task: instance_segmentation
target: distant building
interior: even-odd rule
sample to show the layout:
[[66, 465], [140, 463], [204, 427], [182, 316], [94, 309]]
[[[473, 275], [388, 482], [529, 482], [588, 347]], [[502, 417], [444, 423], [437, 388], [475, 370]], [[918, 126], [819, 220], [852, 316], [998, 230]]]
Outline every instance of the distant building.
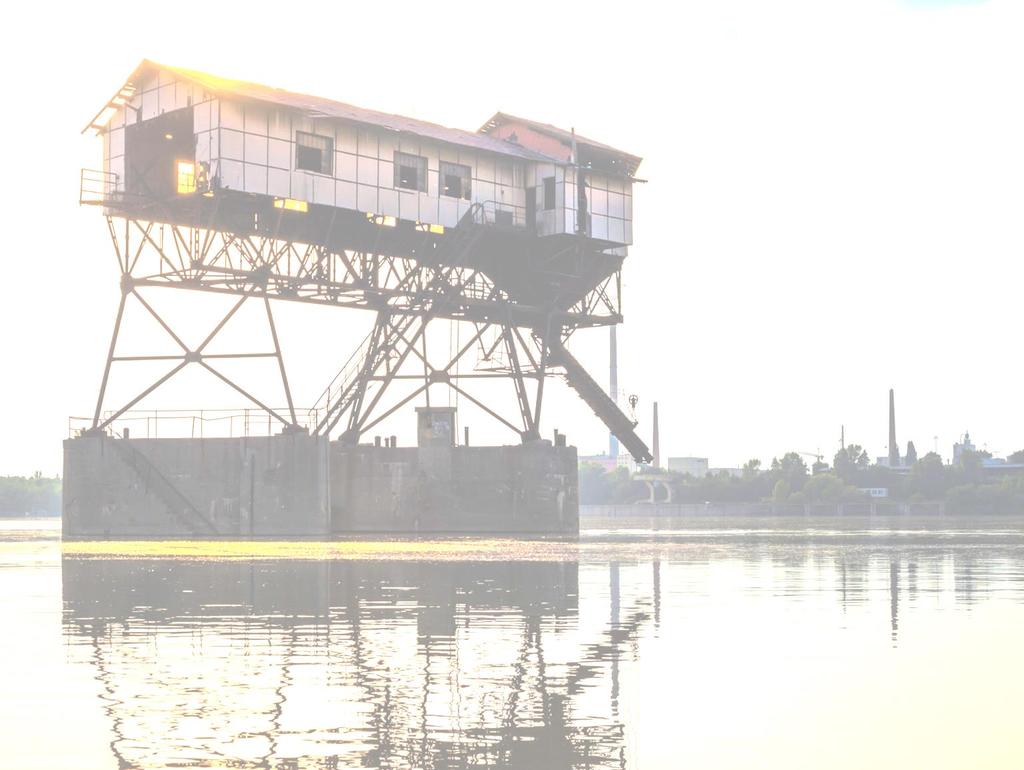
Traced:
[[1006, 458], [982, 458], [982, 468], [987, 471], [991, 471], [995, 472], [1002, 471], [1019, 471], [1024, 470], [1024, 463], [1010, 463]]
[[[983, 470], [996, 472], [1001, 471], [1015, 471], [1024, 470], [1024, 463], [1011, 463], [1004, 458], [982, 456], [980, 465]], [[965, 432], [960, 441], [953, 444], [953, 465], [960, 466], [963, 461], [964, 452], [978, 452], [977, 446], [972, 443], [969, 432]]]
[[607, 473], [620, 467], [625, 468], [631, 473], [636, 471], [636, 464], [632, 457], [628, 454], [620, 454], [616, 456], [611, 456], [607, 454], [598, 454], [600, 455], [579, 456], [578, 461], [580, 465], [587, 463], [601, 466]]
[[871, 498], [876, 499], [881, 499], [888, 498], [889, 494], [888, 488], [876, 488], [859, 488], [859, 491]]
[[897, 464], [892, 466], [891, 459], [889, 456], [877, 456], [875, 459], [875, 465], [882, 467], [890, 468], [895, 471], [901, 472], [905, 472], [909, 470], [910, 466], [906, 465], [902, 457]]
[[735, 478], [740, 478], [745, 474], [742, 468], [715, 467], [715, 468], [708, 468], [708, 475], [717, 476], [723, 473]]
[[975, 446], [971, 441], [969, 432], [965, 432], [960, 441], [953, 444], [953, 464], [958, 466], [962, 464], [962, 456], [965, 451], [973, 452], [977, 451]]
[[674, 472], [682, 474], [687, 474], [695, 478], [703, 478], [707, 475], [709, 470], [707, 457], [669, 457], [667, 461], [668, 470]]

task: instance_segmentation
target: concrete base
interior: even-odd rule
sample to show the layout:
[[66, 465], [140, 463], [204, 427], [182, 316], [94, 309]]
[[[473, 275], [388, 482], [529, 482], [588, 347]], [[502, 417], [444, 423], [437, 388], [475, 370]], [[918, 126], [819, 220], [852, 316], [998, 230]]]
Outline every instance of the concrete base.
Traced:
[[529, 533], [577, 534], [579, 525], [577, 455], [574, 447], [553, 447], [545, 441], [520, 446], [388, 448], [331, 446], [332, 514], [334, 532]]
[[63, 530], [65, 536], [200, 537], [230, 537], [295, 535], [318, 536], [330, 529], [329, 483], [326, 439], [295, 434], [254, 438], [164, 439], [119, 439], [102, 436], [87, 436], [64, 441]]
[[579, 522], [576, 449], [537, 442], [524, 446], [391, 448], [367, 446], [347, 447], [301, 433], [258, 438], [160, 439], [122, 439], [99, 435], [68, 439], [64, 446], [63, 532], [68, 537], [320, 537], [350, 533], [500, 533], [577, 534]]

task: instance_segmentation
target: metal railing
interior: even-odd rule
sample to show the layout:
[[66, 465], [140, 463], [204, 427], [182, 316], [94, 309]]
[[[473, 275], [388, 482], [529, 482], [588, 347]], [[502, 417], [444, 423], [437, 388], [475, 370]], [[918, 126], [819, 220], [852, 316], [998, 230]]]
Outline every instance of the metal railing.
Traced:
[[526, 226], [525, 208], [501, 201], [490, 200], [474, 202], [458, 222], [460, 226], [466, 223], [518, 229]]
[[[285, 425], [261, 408], [245, 409], [161, 410], [142, 410], [125, 412], [110, 424], [105, 431], [108, 435], [135, 438], [229, 438], [271, 436], [280, 433]], [[68, 437], [73, 438], [92, 430], [93, 418], [71, 416], [68, 423]], [[300, 417], [300, 426], [308, 429], [315, 426], [320, 413], [316, 409], [302, 410], [308, 421], [304, 425]], [[101, 423], [113, 413], [108, 412], [101, 417]], [[287, 413], [287, 408], [275, 409], [278, 413]]]
[[82, 168], [80, 176], [80, 195], [79, 199], [80, 205], [102, 205], [111, 201], [121, 194], [119, 177], [116, 173], [99, 170]]
[[311, 408], [307, 410], [307, 425], [315, 428], [319, 423], [319, 418], [329, 414], [338, 407], [339, 400], [349, 398], [353, 390], [352, 386], [365, 364], [365, 360], [370, 348], [374, 331], [371, 330], [334, 377]]

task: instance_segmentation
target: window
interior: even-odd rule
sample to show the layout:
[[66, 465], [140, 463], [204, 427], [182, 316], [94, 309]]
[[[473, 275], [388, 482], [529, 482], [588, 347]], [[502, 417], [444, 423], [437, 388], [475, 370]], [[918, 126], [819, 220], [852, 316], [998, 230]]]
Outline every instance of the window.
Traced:
[[195, 173], [195, 165], [193, 161], [188, 161], [180, 160], [175, 162], [176, 182], [177, 194], [186, 194], [195, 193], [197, 189]]
[[556, 193], [555, 176], [543, 178], [543, 206], [544, 210], [551, 210], [556, 208], [555, 197]]
[[401, 189], [416, 190], [423, 192], [427, 192], [427, 158], [396, 151], [394, 155], [394, 186]]
[[441, 161], [440, 166], [440, 195], [467, 200], [471, 200], [471, 170], [469, 166]]
[[296, 169], [331, 175], [333, 171], [333, 140], [328, 137], [297, 131], [296, 136]]

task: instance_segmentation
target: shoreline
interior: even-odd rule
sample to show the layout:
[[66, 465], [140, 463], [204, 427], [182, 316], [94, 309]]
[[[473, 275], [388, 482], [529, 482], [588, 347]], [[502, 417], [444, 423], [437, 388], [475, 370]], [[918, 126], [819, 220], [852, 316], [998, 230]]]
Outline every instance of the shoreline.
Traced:
[[945, 501], [915, 502], [879, 501], [836, 503], [780, 503], [768, 502], [706, 503], [660, 503], [580, 504], [580, 520], [629, 518], [650, 519], [676, 518], [757, 517], [768, 519], [803, 517], [892, 517], [925, 516], [949, 518], [958, 517], [1008, 517], [1024, 515], [1024, 511], [985, 511], [973, 512], [953, 511]]

